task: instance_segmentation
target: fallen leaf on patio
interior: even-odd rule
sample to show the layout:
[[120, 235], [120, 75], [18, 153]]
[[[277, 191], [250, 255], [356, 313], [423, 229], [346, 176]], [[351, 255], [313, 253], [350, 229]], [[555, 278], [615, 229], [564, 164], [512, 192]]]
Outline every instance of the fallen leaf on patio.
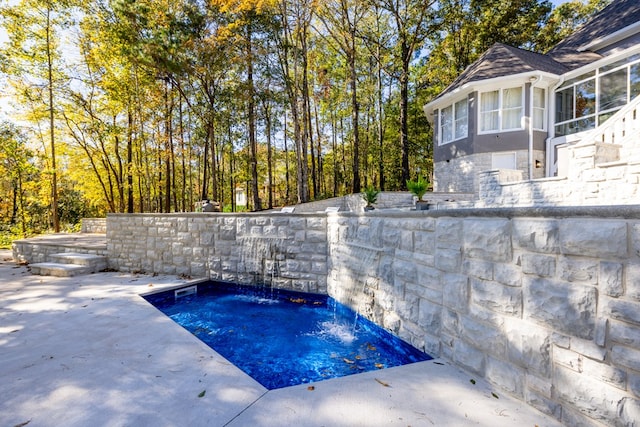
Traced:
[[309, 386], [308, 385], [307, 390], [311, 391], [315, 390], [315, 387], [313, 386]]
[[31, 420], [28, 420], [28, 421], [21, 423], [15, 425], [14, 427], [23, 427], [29, 424]]
[[198, 394], [198, 397], [201, 398], [205, 396], [206, 392], [206, 390], [204, 390]]
[[470, 379], [470, 382], [475, 385], [476, 383], [477, 382], [473, 379]]
[[377, 378], [375, 378], [375, 381], [384, 386], [385, 387], [390, 387], [390, 385], [388, 383], [384, 382], [381, 380]]
[[494, 398], [499, 399], [499, 396], [494, 392], [491, 393]]

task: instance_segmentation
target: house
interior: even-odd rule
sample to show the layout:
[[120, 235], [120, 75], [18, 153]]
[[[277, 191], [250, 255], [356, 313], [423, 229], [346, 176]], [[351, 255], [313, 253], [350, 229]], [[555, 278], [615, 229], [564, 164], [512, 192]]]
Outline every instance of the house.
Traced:
[[523, 180], [567, 175], [570, 161], [569, 149], [587, 138], [594, 138], [594, 132], [614, 120], [624, 123], [624, 115], [630, 104], [637, 104], [640, 91], [640, 0], [616, 0], [544, 55], [497, 43], [488, 50], [435, 99], [423, 107], [434, 128], [434, 191], [479, 193], [479, 172], [500, 169], [519, 170]]

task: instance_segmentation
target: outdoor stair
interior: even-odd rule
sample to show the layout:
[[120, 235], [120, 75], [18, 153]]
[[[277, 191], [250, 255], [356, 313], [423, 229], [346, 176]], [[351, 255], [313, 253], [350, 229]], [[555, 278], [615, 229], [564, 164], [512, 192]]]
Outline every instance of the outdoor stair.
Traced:
[[60, 253], [50, 255], [51, 262], [45, 262], [29, 264], [30, 269], [32, 274], [36, 275], [66, 277], [71, 277], [81, 275], [96, 273], [107, 269], [107, 257], [98, 255], [78, 253]]

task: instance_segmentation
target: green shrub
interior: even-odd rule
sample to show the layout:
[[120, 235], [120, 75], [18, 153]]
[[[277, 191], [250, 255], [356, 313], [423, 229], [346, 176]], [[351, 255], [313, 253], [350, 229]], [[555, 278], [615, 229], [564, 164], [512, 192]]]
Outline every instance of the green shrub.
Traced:
[[416, 196], [417, 196], [419, 201], [422, 200], [423, 195], [426, 193], [428, 186], [428, 182], [421, 177], [419, 177], [417, 181], [408, 180], [406, 182], [408, 190]]

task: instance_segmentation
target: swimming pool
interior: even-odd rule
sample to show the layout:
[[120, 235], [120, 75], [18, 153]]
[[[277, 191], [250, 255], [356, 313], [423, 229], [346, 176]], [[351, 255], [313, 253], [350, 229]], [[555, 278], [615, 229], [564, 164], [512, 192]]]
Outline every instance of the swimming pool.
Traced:
[[327, 296], [211, 281], [174, 290], [144, 296], [145, 299], [268, 389], [274, 389], [428, 360], [430, 356], [418, 350]]

